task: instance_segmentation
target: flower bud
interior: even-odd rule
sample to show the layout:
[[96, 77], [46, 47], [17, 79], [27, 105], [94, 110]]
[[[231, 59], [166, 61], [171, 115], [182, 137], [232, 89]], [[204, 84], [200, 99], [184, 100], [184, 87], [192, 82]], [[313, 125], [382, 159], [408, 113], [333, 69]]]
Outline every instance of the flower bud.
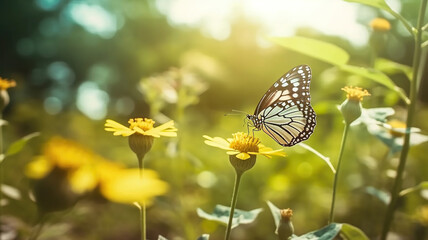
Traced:
[[154, 137], [146, 135], [138, 134], [131, 134], [128, 139], [129, 145], [131, 149], [137, 156], [139, 160], [142, 160], [147, 152], [151, 150], [152, 144], [153, 146]]
[[280, 210], [281, 218], [280, 222], [277, 228], [276, 233], [278, 236], [278, 240], [286, 240], [290, 238], [294, 233], [294, 227], [292, 223], [291, 218], [293, 214], [292, 210], [289, 207], [288, 209], [284, 209]]
[[250, 169], [255, 165], [256, 159], [256, 155], [250, 155], [249, 159], [243, 160], [239, 158], [235, 155], [229, 155], [229, 159], [232, 166], [234, 167], [237, 174], [241, 174]]
[[341, 111], [344, 118], [346, 124], [348, 125], [350, 124], [361, 116], [362, 108], [361, 103], [357, 101], [354, 101], [347, 99], [340, 105], [340, 111]]
[[358, 87], [349, 87], [347, 86], [341, 89], [347, 93], [347, 99], [341, 104], [339, 108], [342, 113], [343, 116], [346, 124], [348, 125], [350, 124], [361, 116], [362, 109], [361, 102], [365, 96], [370, 96], [369, 92], [368, 91]]

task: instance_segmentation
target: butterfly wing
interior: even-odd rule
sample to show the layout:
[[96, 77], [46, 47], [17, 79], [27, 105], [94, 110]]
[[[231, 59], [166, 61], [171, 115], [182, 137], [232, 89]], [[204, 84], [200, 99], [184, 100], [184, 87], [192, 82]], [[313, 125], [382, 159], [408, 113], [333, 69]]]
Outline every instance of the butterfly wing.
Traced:
[[311, 70], [309, 66], [305, 65], [300, 65], [292, 69], [276, 81], [268, 90], [259, 102], [254, 114], [261, 122], [260, 126], [262, 130], [276, 141], [283, 146], [292, 146], [306, 139], [311, 135], [316, 124], [316, 115], [310, 104], [310, 96], [309, 89], [311, 77]]

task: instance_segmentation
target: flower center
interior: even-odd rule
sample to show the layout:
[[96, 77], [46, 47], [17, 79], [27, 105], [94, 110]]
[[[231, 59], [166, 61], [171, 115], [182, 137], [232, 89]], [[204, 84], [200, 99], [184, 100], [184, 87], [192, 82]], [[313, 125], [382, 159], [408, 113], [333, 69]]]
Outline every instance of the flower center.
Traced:
[[260, 143], [259, 139], [251, 136], [248, 136], [248, 134], [240, 132], [233, 134], [233, 139], [230, 143], [229, 147], [239, 151], [242, 152], [258, 152], [259, 150], [258, 144]]
[[364, 96], [370, 96], [370, 94], [367, 90], [357, 87], [349, 87], [347, 86], [341, 89], [347, 93], [347, 99], [354, 101], [362, 102]]
[[147, 118], [133, 118], [135, 119], [131, 119], [127, 122], [131, 125], [130, 126], [129, 128], [133, 130], [136, 126], [137, 127], [145, 131], [152, 129], [155, 122], [151, 119]]
[[405, 135], [403, 131], [398, 131], [401, 130], [402, 130], [406, 128], [406, 124], [405, 123], [398, 120], [392, 120], [387, 122], [391, 127], [391, 129], [389, 129], [390, 134], [395, 137], [401, 137]]

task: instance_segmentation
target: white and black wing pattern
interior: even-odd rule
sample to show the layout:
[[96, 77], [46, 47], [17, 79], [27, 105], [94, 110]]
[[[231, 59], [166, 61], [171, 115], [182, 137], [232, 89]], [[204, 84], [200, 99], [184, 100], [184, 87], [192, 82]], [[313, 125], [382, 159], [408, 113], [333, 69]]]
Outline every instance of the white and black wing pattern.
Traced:
[[292, 146], [300, 142], [309, 138], [313, 131], [316, 124], [316, 115], [310, 104], [310, 90], [311, 71], [310, 67], [306, 65], [301, 65], [295, 67], [285, 74], [272, 85], [264, 95], [260, 101], [253, 115], [246, 116], [253, 122], [255, 128], [261, 129], [270, 136], [282, 146]]

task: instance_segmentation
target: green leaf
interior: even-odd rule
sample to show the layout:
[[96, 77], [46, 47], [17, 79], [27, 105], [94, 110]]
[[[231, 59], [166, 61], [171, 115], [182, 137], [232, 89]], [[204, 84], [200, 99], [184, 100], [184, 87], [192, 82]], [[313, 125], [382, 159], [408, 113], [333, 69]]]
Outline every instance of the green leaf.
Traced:
[[333, 223], [331, 224], [318, 230], [311, 232], [308, 233], [301, 236], [290, 238], [293, 240], [331, 240], [335, 238], [339, 233], [342, 227], [342, 224], [337, 223]]
[[375, 62], [375, 69], [376, 69], [387, 74], [394, 74], [401, 73], [405, 74], [408, 79], [411, 80], [413, 75], [411, 67], [406, 65], [391, 61], [391, 60], [386, 59], [382, 58], [378, 58]]
[[390, 196], [387, 192], [383, 191], [371, 186], [369, 186], [365, 188], [365, 191], [369, 194], [375, 197], [385, 204], [386, 205], [388, 205], [390, 201]]
[[274, 204], [269, 201], [266, 201], [269, 207], [271, 212], [274, 219], [275, 224], [276, 228], [277, 229], [279, 225], [281, 218], [280, 209], [274, 205]]
[[[229, 224], [228, 223], [230, 211], [230, 207], [225, 206], [221, 205], [216, 205], [212, 214], [209, 214], [203, 211], [202, 209], [198, 208], [197, 211], [198, 216], [205, 219], [215, 221], [225, 225]], [[260, 209], [255, 209], [250, 211], [246, 211], [237, 209], [235, 209], [232, 221], [232, 228], [234, 228], [240, 225], [241, 224], [246, 224], [251, 223], [255, 220], [259, 213], [263, 211], [263, 209], [259, 208]]]
[[209, 234], [205, 234], [201, 235], [201, 236], [196, 239], [198, 240], [209, 240]]
[[364, 77], [379, 83], [394, 91], [398, 93], [403, 100], [409, 105], [410, 101], [406, 95], [403, 89], [402, 89], [395, 85], [395, 83], [386, 75], [380, 71], [375, 69], [360, 67], [349, 65], [342, 65], [340, 66], [339, 66], [341, 70], [346, 71], [350, 73]]
[[342, 228], [340, 232], [340, 236], [345, 240], [369, 240], [369, 238], [365, 235], [363, 231], [362, 231], [358, 228], [349, 224], [345, 224], [342, 224]]
[[348, 53], [344, 50], [332, 44], [326, 42], [304, 37], [299, 37], [295, 37], [279, 38], [280, 37], [271, 38], [271, 41], [281, 46], [289, 49], [309, 56], [325, 62], [330, 63], [334, 65], [339, 65], [346, 64], [350, 57]]
[[25, 145], [26, 145], [29, 140], [40, 135], [39, 131], [34, 133], [32, 133], [16, 141], [11, 144], [6, 152], [5, 157], [7, 157], [15, 154], [21, 151]]

